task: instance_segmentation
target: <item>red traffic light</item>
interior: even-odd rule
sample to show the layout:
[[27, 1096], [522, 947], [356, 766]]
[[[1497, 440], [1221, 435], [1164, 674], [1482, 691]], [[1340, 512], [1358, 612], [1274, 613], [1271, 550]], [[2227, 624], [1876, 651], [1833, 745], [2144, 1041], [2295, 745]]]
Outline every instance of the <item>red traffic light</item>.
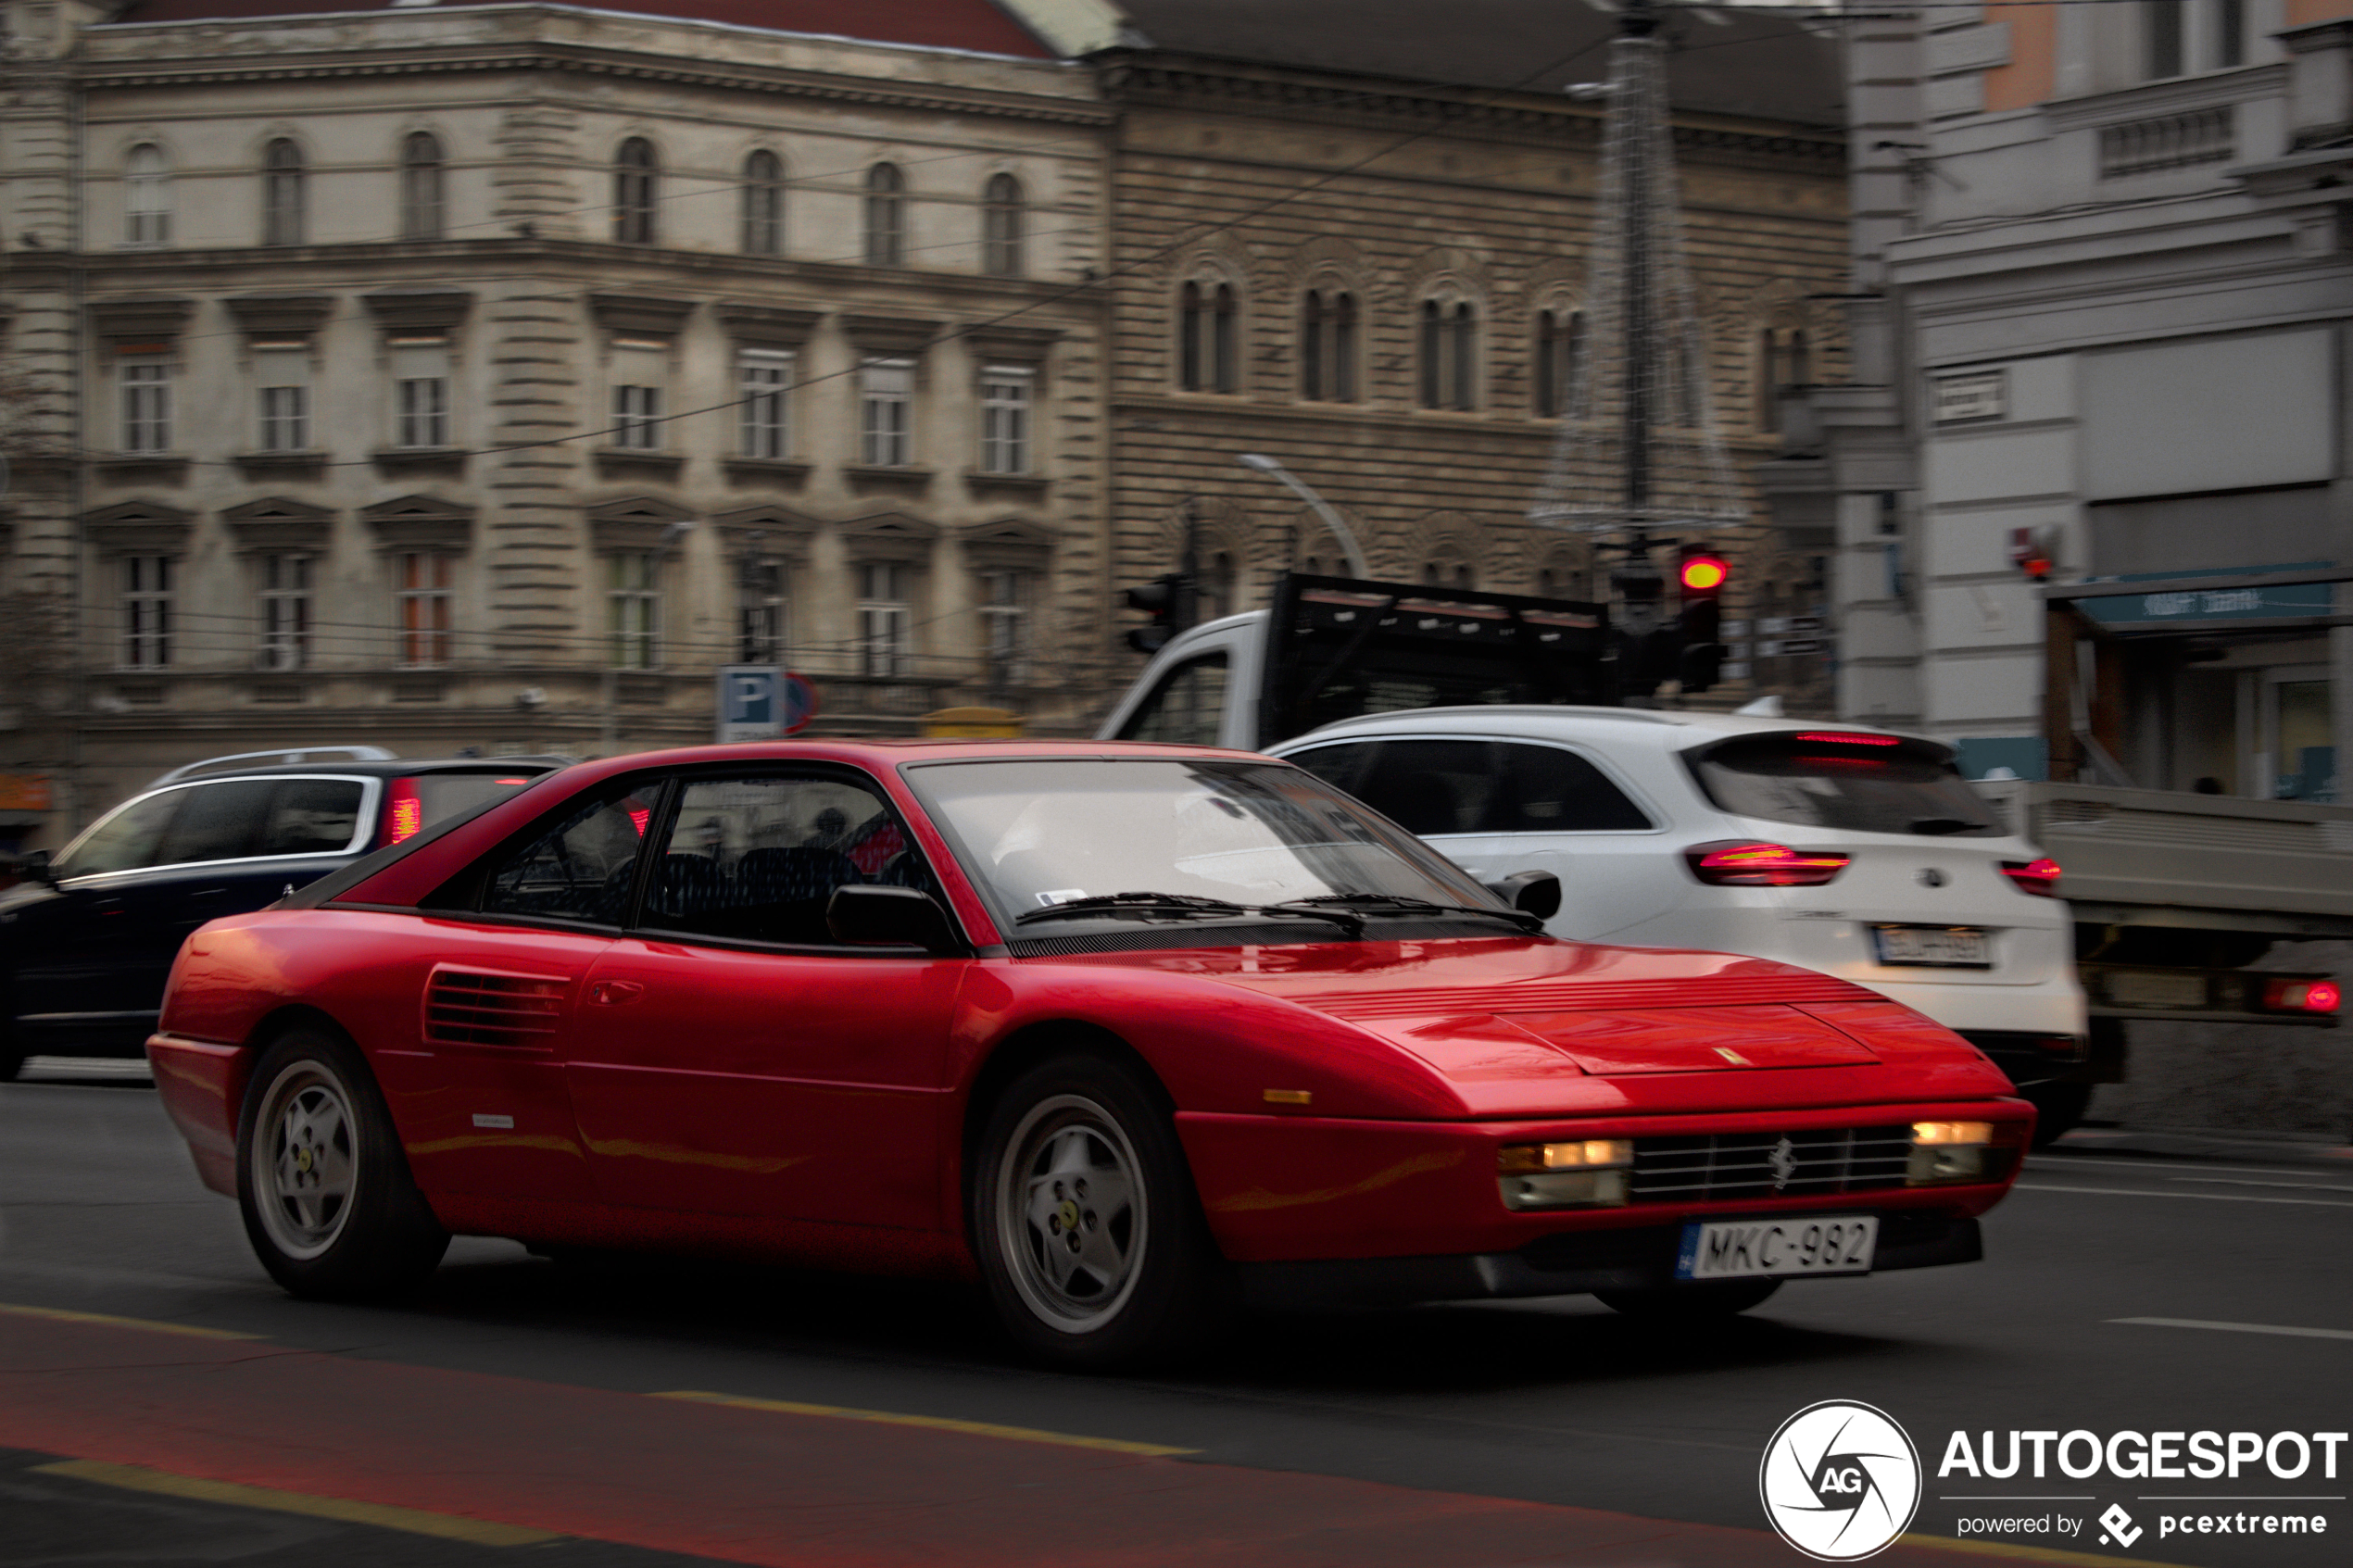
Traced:
[[2047, 528], [2019, 527], [2010, 530], [2008, 556], [2013, 566], [2031, 581], [2039, 582], [2047, 580], [2055, 567], [2053, 531]]
[[1717, 592], [1724, 586], [1730, 575], [1730, 565], [1721, 558], [1707, 554], [1693, 554], [1685, 556], [1680, 564], [1680, 586], [1685, 593], [1705, 594]]

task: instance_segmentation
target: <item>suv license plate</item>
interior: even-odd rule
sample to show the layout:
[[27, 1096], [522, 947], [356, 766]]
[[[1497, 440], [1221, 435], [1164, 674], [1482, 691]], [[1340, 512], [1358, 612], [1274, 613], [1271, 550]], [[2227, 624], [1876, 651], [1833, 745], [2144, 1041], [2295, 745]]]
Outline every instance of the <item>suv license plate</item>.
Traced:
[[1879, 925], [1872, 928], [1880, 964], [1888, 966], [1992, 969], [1988, 935], [1982, 928]]
[[1689, 1223], [1684, 1228], [1675, 1273], [1676, 1279], [1696, 1281], [1731, 1278], [1868, 1273], [1872, 1265], [1879, 1218], [1873, 1214]]

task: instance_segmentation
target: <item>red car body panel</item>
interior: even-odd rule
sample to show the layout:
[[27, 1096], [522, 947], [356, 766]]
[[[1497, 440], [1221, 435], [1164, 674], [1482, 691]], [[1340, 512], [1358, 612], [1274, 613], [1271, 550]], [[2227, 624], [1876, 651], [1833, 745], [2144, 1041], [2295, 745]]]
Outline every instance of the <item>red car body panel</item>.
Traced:
[[[903, 1273], [967, 1273], [962, 1165], [974, 1090], [997, 1050], [1045, 1029], [1114, 1036], [1143, 1059], [1165, 1090], [1212, 1232], [1229, 1258], [1251, 1262], [1504, 1252], [1558, 1233], [1671, 1224], [1692, 1214], [1915, 1210], [1973, 1217], [1999, 1199], [2007, 1181], [1822, 1197], [1514, 1212], [1498, 1197], [1496, 1149], [1511, 1142], [1980, 1120], [2005, 1124], [2021, 1146], [2033, 1113], [1983, 1056], [1939, 1026], [1858, 986], [1760, 960], [1490, 935], [1013, 958], [898, 769], [910, 746], [839, 744], [652, 753], [573, 768], [521, 792], [310, 909], [268, 909], [204, 926], [182, 949], [150, 1053], [161, 1095], [208, 1185], [233, 1192], [237, 1118], [258, 1043], [289, 1016], [321, 1017], [350, 1035], [375, 1071], [420, 1186], [449, 1229], [547, 1242], [664, 1247]], [[889, 795], [976, 947], [975, 958], [747, 948], [416, 911], [413, 904], [583, 787], [632, 771], [790, 759], [860, 767]], [[486, 986], [521, 998], [496, 1026], [469, 1033], [434, 1021], [436, 999]], [[932, 755], [1098, 756], [1149, 748], [958, 744]]]

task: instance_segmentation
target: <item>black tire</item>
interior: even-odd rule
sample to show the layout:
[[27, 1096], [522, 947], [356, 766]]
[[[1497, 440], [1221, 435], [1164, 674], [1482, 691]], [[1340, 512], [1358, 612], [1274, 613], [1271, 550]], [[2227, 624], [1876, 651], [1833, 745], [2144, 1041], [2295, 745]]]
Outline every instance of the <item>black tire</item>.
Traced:
[[1655, 1288], [1595, 1292], [1596, 1298], [1617, 1312], [1634, 1318], [1661, 1323], [1688, 1323], [1727, 1318], [1756, 1307], [1775, 1294], [1782, 1283], [1779, 1278], [1692, 1283]]
[[2082, 1083], [2052, 1082], [2027, 1085], [2018, 1092], [2037, 1110], [2037, 1120], [2031, 1145], [2035, 1150], [2048, 1148], [2066, 1133], [2081, 1123], [2088, 1109], [2093, 1085]]
[[1005, 1088], [990, 1108], [966, 1182], [969, 1232], [986, 1287], [1003, 1326], [1026, 1354], [1071, 1370], [1105, 1371], [1166, 1358], [1214, 1341], [1230, 1317], [1227, 1270], [1209, 1235], [1172, 1120], [1154, 1089], [1134, 1070], [1101, 1056], [1073, 1053], [1034, 1066]]
[[449, 1240], [413, 1182], [388, 1110], [361, 1054], [346, 1039], [308, 1028], [283, 1035], [264, 1052], [254, 1073], [241, 1114], [237, 1148], [238, 1198], [247, 1236], [265, 1270], [287, 1291], [299, 1297], [346, 1299], [382, 1298], [414, 1287], [436, 1268]]

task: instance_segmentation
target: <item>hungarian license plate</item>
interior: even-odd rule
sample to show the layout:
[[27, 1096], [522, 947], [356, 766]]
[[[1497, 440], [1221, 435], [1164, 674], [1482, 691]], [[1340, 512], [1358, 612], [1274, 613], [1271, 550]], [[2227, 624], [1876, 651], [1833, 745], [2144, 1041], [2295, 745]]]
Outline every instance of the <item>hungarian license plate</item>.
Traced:
[[1689, 1223], [1683, 1231], [1675, 1274], [1678, 1279], [1697, 1281], [1731, 1278], [1867, 1273], [1872, 1266], [1879, 1219], [1873, 1215], [1810, 1216]]
[[1941, 967], [1991, 969], [1992, 965], [1987, 932], [1980, 928], [1921, 926], [1883, 924], [1872, 928], [1880, 964], [1887, 966]]

